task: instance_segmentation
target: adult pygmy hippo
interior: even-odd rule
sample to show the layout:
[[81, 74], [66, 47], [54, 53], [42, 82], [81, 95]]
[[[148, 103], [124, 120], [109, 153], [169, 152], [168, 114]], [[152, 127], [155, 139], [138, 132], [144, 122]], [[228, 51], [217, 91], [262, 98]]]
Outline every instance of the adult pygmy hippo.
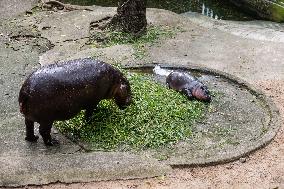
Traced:
[[166, 82], [170, 89], [171, 88], [186, 95], [190, 100], [194, 98], [195, 98], [202, 101], [210, 102], [211, 100], [210, 92], [209, 91], [207, 87], [201, 82], [194, 77], [184, 72], [178, 72], [174, 71], [176, 72], [172, 72], [167, 76], [166, 81]]
[[78, 59], [46, 66], [41, 68], [34, 72], [27, 78], [22, 87], [19, 94], [19, 98], [20, 112], [25, 116], [26, 134], [26, 140], [32, 142], [37, 141], [38, 137], [34, 135], [34, 122], [40, 123], [39, 132], [42, 137], [45, 144], [50, 146], [58, 142], [50, 137], [51, 129], [52, 125], [55, 120], [66, 120], [72, 118], [82, 110], [86, 109], [86, 117], [89, 118], [92, 114], [94, 109], [101, 100], [114, 98], [117, 105], [122, 109], [131, 103], [131, 89], [128, 81], [119, 70], [106, 63], [91, 59], [92, 58], [87, 58], [83, 59]]

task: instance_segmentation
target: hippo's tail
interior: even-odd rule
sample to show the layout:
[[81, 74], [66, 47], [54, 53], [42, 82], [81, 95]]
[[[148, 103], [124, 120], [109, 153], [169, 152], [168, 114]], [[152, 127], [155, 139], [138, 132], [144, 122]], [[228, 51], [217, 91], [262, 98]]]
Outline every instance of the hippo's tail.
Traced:
[[157, 75], [163, 76], [167, 76], [172, 72], [170, 70], [164, 69], [162, 68], [158, 65], [154, 67], [153, 72]]
[[27, 91], [26, 91], [22, 88], [20, 91], [18, 100], [20, 108], [20, 113], [25, 114], [27, 110], [26, 108], [27, 102], [29, 97]]

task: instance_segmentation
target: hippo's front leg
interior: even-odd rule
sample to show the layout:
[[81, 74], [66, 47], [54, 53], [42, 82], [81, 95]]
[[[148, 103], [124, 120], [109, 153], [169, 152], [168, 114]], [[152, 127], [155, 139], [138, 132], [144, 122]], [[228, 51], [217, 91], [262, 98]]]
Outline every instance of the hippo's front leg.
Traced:
[[54, 121], [48, 121], [46, 122], [40, 122], [39, 132], [41, 135], [45, 144], [45, 145], [50, 146], [52, 146], [58, 144], [60, 143], [55, 139], [52, 139], [51, 136], [51, 130], [53, 122]]
[[39, 137], [35, 135], [34, 134], [34, 122], [29, 120], [26, 118], [25, 119], [26, 131], [26, 135], [25, 140], [29, 141], [30, 142], [35, 142], [37, 141]]
[[193, 97], [191, 90], [187, 88], [183, 88], [182, 90], [182, 94], [183, 93], [187, 96], [190, 101], [191, 99], [192, 101]]
[[85, 118], [87, 122], [91, 121], [91, 119], [93, 115], [98, 103], [95, 103], [95, 105], [90, 106], [86, 108], [85, 114]]

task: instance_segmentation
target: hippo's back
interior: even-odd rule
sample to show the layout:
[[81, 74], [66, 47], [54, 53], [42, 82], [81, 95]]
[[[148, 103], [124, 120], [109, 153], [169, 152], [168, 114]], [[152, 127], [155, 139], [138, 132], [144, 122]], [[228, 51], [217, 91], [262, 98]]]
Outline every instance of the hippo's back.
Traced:
[[26, 115], [30, 114], [35, 117], [42, 117], [42, 114], [49, 114], [49, 116], [54, 117], [61, 114], [61, 117], [65, 119], [64, 114], [72, 116], [84, 107], [106, 98], [110, 89], [114, 84], [116, 75], [119, 74], [116, 69], [105, 63], [89, 58], [79, 59], [45, 66], [32, 73], [25, 82], [20, 90], [19, 101], [22, 113]]
[[188, 74], [183, 72], [172, 72], [167, 76], [166, 81], [166, 82], [170, 88], [177, 90], [181, 90], [194, 81], [195, 81], [195, 78]]
[[43, 67], [32, 73], [28, 79], [27, 79], [31, 87], [35, 88], [39, 85], [43, 84], [47, 84], [49, 81], [57, 84], [61, 84], [67, 87], [70, 83], [74, 88], [77, 84], [81, 85], [83, 83], [92, 81], [94, 82], [104, 77], [107, 73], [111, 74], [114, 70], [111, 66], [103, 62], [98, 61], [90, 58], [86, 58], [84, 59], [80, 59], [72, 60], [65, 62], [48, 65]]

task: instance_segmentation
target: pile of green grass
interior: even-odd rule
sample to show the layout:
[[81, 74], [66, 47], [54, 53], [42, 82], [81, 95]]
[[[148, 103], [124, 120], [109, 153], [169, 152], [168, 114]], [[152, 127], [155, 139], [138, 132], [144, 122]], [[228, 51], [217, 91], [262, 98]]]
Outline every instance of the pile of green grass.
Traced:
[[57, 128], [62, 132], [89, 143], [93, 146], [93, 149], [101, 149], [108, 150], [115, 149], [126, 150], [133, 149], [138, 150], [156, 148], [173, 144], [179, 141], [190, 137], [193, 122], [202, 117], [205, 106], [202, 102], [196, 101], [189, 101], [186, 97], [175, 91], [167, 89], [166, 87], [156, 82], [148, 76], [142, 74], [132, 73], [127, 75], [131, 86], [133, 98], [133, 102], [129, 107], [124, 110], [119, 110], [112, 100], [105, 100], [101, 101], [92, 119], [91, 123], [87, 124], [85, 120], [83, 111], [76, 117], [67, 121], [57, 123]]
[[175, 32], [174, 30], [168, 27], [155, 26], [151, 26], [147, 28], [146, 33], [138, 37], [128, 33], [119, 31], [111, 31], [113, 30], [106, 31], [106, 37], [104, 41], [102, 42], [103, 46], [111, 46], [119, 44], [143, 44], [148, 43], [153, 44], [157, 42], [157, 40], [161, 38], [172, 37], [174, 36]]
[[177, 34], [175, 33], [182, 31], [180, 28], [174, 28], [158, 26], [149, 26], [144, 34], [140, 36], [134, 36], [131, 34], [124, 32], [112, 30], [106, 30], [101, 32], [97, 32], [95, 37], [96, 41], [100, 41], [94, 46], [107, 47], [123, 44], [128, 44], [132, 45], [135, 51], [134, 55], [136, 59], [141, 59], [145, 57], [146, 56], [146, 52], [145, 45], [152, 45], [158, 43], [159, 39], [171, 38]]

